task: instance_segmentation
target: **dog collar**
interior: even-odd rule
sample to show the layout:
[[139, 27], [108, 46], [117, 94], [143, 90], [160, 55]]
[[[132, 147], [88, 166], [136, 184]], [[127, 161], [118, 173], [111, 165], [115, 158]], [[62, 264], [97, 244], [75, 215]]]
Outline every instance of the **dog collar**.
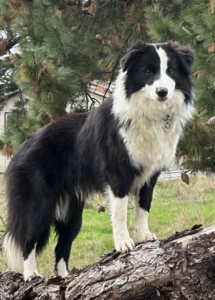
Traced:
[[163, 127], [165, 131], [169, 131], [171, 128], [171, 124], [170, 119], [171, 121], [171, 115], [167, 114], [164, 118], [163, 123]]

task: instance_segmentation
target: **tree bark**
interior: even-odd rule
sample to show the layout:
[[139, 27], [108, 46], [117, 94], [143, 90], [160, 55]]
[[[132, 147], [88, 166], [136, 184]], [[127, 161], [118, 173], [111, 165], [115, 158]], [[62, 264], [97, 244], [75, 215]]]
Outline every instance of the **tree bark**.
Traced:
[[185, 299], [194, 300], [198, 300], [215, 299], [215, 226], [203, 230], [197, 225], [191, 229], [180, 232], [165, 240], [137, 244], [134, 250], [125, 254], [120, 254], [114, 251], [106, 255], [97, 263], [87, 267], [82, 270], [73, 270], [68, 277], [64, 280], [58, 277], [52, 278], [46, 283], [40, 278], [36, 278], [30, 282], [24, 282], [21, 274], [9, 272], [0, 275], [0, 299], [3, 300], [28, 300], [32, 299], [43, 300], [55, 299], [66, 300], [101, 300], [105, 299], [112, 300], [130, 300], [134, 299], [141, 300], [162, 300], [166, 299], [175, 300], [181, 300]]

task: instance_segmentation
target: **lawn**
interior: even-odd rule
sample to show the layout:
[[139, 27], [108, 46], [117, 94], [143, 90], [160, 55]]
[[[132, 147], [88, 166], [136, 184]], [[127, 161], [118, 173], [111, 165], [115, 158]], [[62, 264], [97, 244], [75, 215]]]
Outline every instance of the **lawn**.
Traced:
[[[171, 235], [176, 231], [191, 227], [195, 224], [203, 224], [204, 228], [215, 224], [215, 181], [211, 179], [207, 178], [202, 179], [191, 176], [189, 186], [180, 180], [168, 181], [159, 181], [154, 193], [154, 198], [149, 219], [150, 230], [155, 233], [159, 239], [165, 238]], [[106, 207], [106, 201], [98, 196], [88, 201], [88, 208], [84, 209], [82, 230], [73, 244], [72, 253], [70, 261], [70, 268], [82, 268], [99, 260], [101, 256], [114, 249], [109, 213], [107, 207], [105, 212], [97, 213], [96, 206], [100, 203]], [[56, 242], [54, 232], [50, 238], [49, 244], [38, 260], [38, 266], [39, 272], [44, 276], [49, 277], [53, 274], [54, 258], [54, 248]], [[132, 237], [134, 237], [134, 215], [133, 202], [131, 199], [128, 212], [128, 227]], [[5, 217], [5, 207], [4, 186], [0, 190], [0, 216]], [[6, 264], [4, 258], [0, 255], [0, 272], [6, 271]]]

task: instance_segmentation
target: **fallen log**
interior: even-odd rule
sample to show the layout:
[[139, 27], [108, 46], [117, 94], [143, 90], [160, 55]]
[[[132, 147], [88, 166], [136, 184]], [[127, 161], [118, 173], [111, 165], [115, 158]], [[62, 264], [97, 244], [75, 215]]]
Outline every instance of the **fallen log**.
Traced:
[[64, 280], [58, 277], [52, 278], [45, 283], [42, 278], [36, 278], [30, 282], [24, 282], [22, 275], [17, 273], [9, 272], [0, 275], [0, 300], [29, 300], [33, 299], [42, 300], [56, 299], [65, 300], [101, 300], [105, 299], [112, 300], [118, 299], [123, 300], [139, 299], [146, 300], [162, 300], [166, 299], [175, 300], [181, 300], [185, 299], [194, 300], [198, 300], [215, 299], [215, 226], [209, 228], [203, 229], [199, 226], [195, 226], [191, 229], [178, 232], [173, 236], [165, 240], [137, 244], [134, 250], [125, 254], [120, 254], [114, 251], [106, 255], [97, 263], [89, 266], [81, 270], [73, 270], [68, 277]]

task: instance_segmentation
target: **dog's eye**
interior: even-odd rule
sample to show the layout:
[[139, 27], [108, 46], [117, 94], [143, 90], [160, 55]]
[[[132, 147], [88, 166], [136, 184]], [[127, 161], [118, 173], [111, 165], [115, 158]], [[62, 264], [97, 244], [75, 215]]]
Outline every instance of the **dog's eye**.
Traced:
[[144, 73], [148, 74], [146, 75], [151, 75], [153, 73], [150, 69], [146, 69], [145, 71], [144, 69]]
[[167, 72], [170, 73], [174, 73], [174, 69], [172, 67], [168, 67]]

